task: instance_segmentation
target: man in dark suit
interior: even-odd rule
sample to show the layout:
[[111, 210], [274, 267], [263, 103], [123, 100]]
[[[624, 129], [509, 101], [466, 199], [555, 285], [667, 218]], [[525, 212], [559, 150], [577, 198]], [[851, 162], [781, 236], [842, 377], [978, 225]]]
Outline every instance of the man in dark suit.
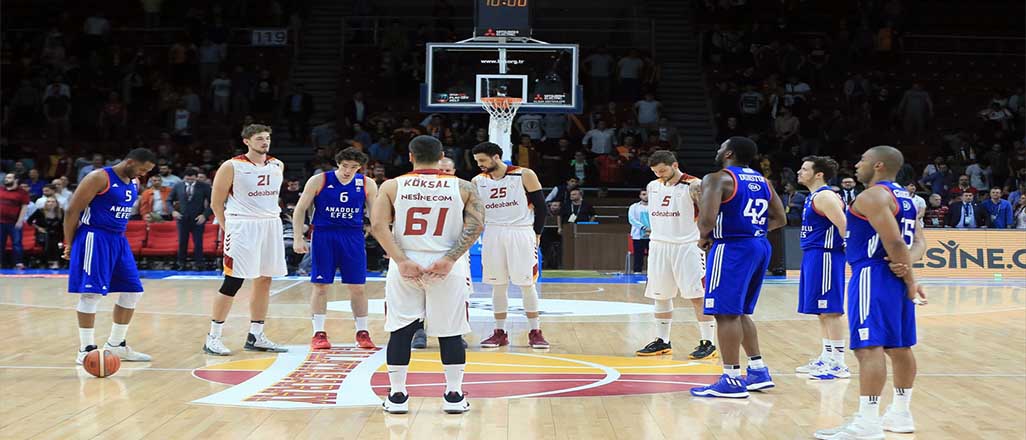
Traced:
[[851, 206], [857, 196], [861, 191], [856, 186], [855, 178], [849, 177], [844, 177], [841, 182], [841, 187], [837, 194], [840, 195], [846, 206]]
[[950, 205], [947, 222], [948, 227], [963, 229], [985, 228], [989, 227], [990, 218], [988, 213], [984, 207], [974, 201], [976, 195], [971, 192], [966, 191], [961, 194], [960, 200], [955, 202]]
[[343, 106], [344, 127], [351, 127], [355, 123], [359, 123], [366, 127], [368, 117], [370, 113], [370, 109], [368, 104], [364, 99], [364, 95], [362, 91], [356, 91], [350, 100], [346, 101]]
[[177, 256], [179, 270], [185, 269], [187, 247], [190, 234], [192, 235], [194, 247], [194, 259], [196, 267], [203, 267], [203, 233], [206, 221], [213, 215], [210, 207], [211, 195], [211, 185], [197, 180], [198, 170], [194, 168], [190, 168], [185, 171], [183, 181], [177, 184], [172, 190], [168, 200], [174, 208], [172, 215], [177, 221], [179, 236], [179, 246]]
[[288, 98], [285, 103], [289, 121], [289, 132], [292, 140], [303, 142], [309, 133], [309, 120], [314, 112], [314, 103], [312, 95], [305, 92], [303, 83], [298, 83], [295, 87], [293, 92]]

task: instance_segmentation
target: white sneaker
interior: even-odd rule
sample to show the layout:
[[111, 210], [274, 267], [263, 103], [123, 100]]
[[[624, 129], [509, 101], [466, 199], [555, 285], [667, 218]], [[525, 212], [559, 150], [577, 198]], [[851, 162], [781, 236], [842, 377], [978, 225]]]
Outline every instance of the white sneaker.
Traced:
[[879, 423], [873, 425], [864, 421], [857, 414], [842, 426], [830, 429], [817, 430], [814, 435], [816, 439], [825, 440], [881, 440], [885, 439], [885, 435]]
[[109, 341], [104, 344], [104, 349], [118, 356], [122, 361], [129, 362], [149, 362], [153, 359], [150, 355], [140, 352], [135, 351], [130, 347], [126, 345], [126, 341], [122, 341], [118, 346], [111, 345]]
[[816, 358], [811, 360], [806, 364], [795, 368], [795, 372], [801, 374], [808, 374], [813, 371], [826, 365], [826, 362], [819, 358]]
[[231, 355], [231, 351], [224, 345], [220, 337], [214, 337], [208, 334], [206, 340], [204, 347], [204, 352], [214, 355], [221, 356], [227, 356]]
[[88, 353], [98, 348], [94, 345], [89, 345], [85, 349], [78, 352], [76, 358], [76, 365], [83, 365], [84, 360]]
[[882, 418], [882, 426], [884, 430], [897, 433], [911, 433], [915, 432], [915, 428], [913, 418], [910, 412], [897, 409], [893, 404], [890, 404]]
[[465, 394], [454, 392], [449, 392], [443, 396], [443, 405], [442, 407], [444, 412], [450, 414], [458, 414], [468, 412], [470, 408], [470, 404], [466, 398]]
[[826, 363], [819, 368], [810, 372], [809, 375], [811, 380], [822, 380], [847, 379], [851, 377], [851, 373], [847, 366], [838, 363], [834, 361], [831, 361]]
[[265, 333], [261, 333], [260, 335], [255, 335], [251, 333], [248, 334], [244, 349], [250, 351], [277, 352], [286, 352], [289, 351], [285, 348], [267, 338]]
[[383, 410], [391, 414], [406, 414], [409, 410], [408, 394], [396, 392], [389, 395], [384, 401], [382, 405]]

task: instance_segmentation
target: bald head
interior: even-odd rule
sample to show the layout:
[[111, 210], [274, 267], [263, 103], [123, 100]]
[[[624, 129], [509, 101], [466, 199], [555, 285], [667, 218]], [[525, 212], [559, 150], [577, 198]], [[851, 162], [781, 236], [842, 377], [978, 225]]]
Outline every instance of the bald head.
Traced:
[[890, 146], [881, 145], [873, 147], [868, 150], [863, 154], [861, 159], [856, 165], [856, 176], [860, 182], [868, 185], [877, 181], [888, 180], [894, 180], [904, 163], [903, 154], [897, 149]]
[[877, 161], [882, 162], [885, 168], [889, 171], [896, 172], [900, 170], [904, 163], [903, 155], [899, 150], [890, 146], [883, 145], [879, 146], [873, 147], [866, 152], [869, 154]]
[[447, 157], [443, 157], [439, 162], [439, 169], [446, 174], [451, 175], [455, 175], [455, 164], [452, 159]]

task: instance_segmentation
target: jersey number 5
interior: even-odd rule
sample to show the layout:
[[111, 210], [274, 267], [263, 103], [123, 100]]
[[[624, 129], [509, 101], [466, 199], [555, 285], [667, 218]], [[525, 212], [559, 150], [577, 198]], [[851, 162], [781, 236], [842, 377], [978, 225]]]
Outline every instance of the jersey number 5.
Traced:
[[663, 207], [667, 207], [670, 205], [671, 199], [672, 196], [667, 195], [666, 197], [665, 195], [660, 206]]
[[[432, 208], [426, 207], [414, 207], [407, 210], [405, 225], [404, 236], [415, 236], [426, 235], [429, 226], [427, 217], [431, 215]], [[446, 219], [449, 208], [439, 208], [437, 218], [435, 229], [432, 236], [441, 236], [443, 232]]]

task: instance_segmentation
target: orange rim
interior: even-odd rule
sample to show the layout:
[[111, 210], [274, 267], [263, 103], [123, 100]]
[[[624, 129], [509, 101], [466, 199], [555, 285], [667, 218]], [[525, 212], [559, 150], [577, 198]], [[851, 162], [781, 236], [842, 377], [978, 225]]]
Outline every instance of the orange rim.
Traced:
[[515, 104], [521, 103], [521, 98], [511, 97], [485, 97], [480, 99], [482, 102], [488, 104], [493, 107], [503, 109], [509, 108]]

